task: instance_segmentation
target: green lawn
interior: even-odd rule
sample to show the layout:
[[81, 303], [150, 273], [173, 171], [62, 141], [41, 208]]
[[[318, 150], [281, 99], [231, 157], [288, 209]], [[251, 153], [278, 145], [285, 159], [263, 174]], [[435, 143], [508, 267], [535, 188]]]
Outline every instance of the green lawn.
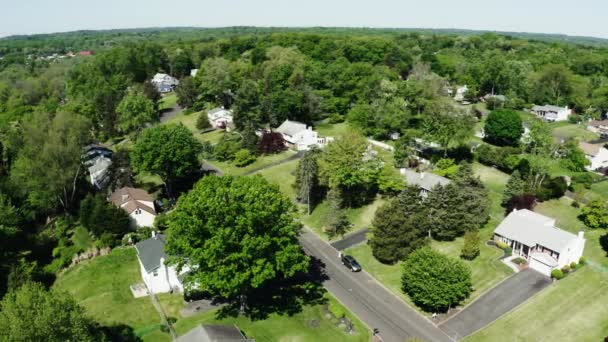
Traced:
[[[335, 214], [331, 209], [328, 201], [324, 200], [316, 206], [310, 216], [305, 213], [302, 214], [301, 218], [302, 222], [318, 234], [322, 238], [326, 240], [330, 237], [325, 233], [328, 223], [331, 221]], [[358, 208], [350, 208], [344, 209], [349, 220], [352, 225], [350, 231], [355, 231], [365, 227], [369, 227], [374, 216], [376, 210], [384, 201], [380, 196], [371, 203]], [[334, 238], [335, 240], [342, 238], [338, 236]]]
[[316, 126], [313, 128], [317, 131], [320, 136], [325, 137], [331, 137], [338, 138], [338, 137], [354, 130], [353, 128], [349, 126], [346, 122], [336, 124], [332, 124], [325, 122], [314, 125]]
[[172, 108], [177, 104], [177, 96], [174, 92], [166, 94], [164, 97], [161, 98], [159, 108], [160, 110]]
[[255, 162], [244, 167], [238, 167], [233, 164], [234, 163], [228, 162], [210, 161], [210, 163], [221, 170], [226, 174], [235, 175], [242, 175], [253, 170], [263, 167], [267, 166], [276, 162], [279, 162], [293, 156], [293, 155], [297, 153], [291, 150], [288, 150], [277, 154], [267, 155], [258, 157]]
[[554, 218], [558, 227], [576, 233], [580, 230], [585, 230], [586, 243], [584, 254], [587, 260], [587, 265], [545, 290], [522, 305], [499, 319], [489, 326], [468, 338], [468, 341], [599, 341], [608, 335], [608, 304], [608, 256], [599, 243], [600, 236], [608, 233], [606, 230], [589, 230], [576, 218], [581, 209], [572, 207], [570, 198], [542, 202], [535, 207], [535, 211]]
[[298, 164], [299, 160], [294, 160], [278, 165], [271, 168], [265, 169], [255, 173], [261, 175], [265, 178], [271, 183], [279, 185], [281, 191], [285, 194], [291, 199], [295, 199], [296, 195], [296, 192], [292, 185], [294, 184], [295, 180], [295, 171]]
[[557, 139], [579, 138], [585, 141], [594, 140], [600, 137], [595, 133], [588, 131], [584, 126], [575, 124], [563, 124], [559, 123], [562, 125], [556, 126], [553, 130], [553, 136]]
[[[136, 334], [146, 341], [170, 341], [170, 335], [160, 332], [160, 318], [148, 297], [134, 299], [128, 285], [141, 282], [140, 269], [134, 248], [120, 248], [112, 251], [110, 255], [96, 258], [71, 268], [58, 275], [54, 287], [69, 292], [86, 310], [89, 316], [104, 325], [125, 324], [133, 328]], [[273, 314], [265, 320], [252, 321], [245, 317], [229, 318], [217, 321], [214, 312], [208, 312], [186, 318], [182, 318], [179, 312], [184, 305], [182, 296], [178, 294], [160, 294], [159, 299], [167, 316], [177, 318], [175, 328], [178, 334], [183, 334], [200, 323], [218, 323], [235, 324], [251, 338], [261, 341], [350, 341], [361, 342], [369, 340], [369, 329], [345, 309], [347, 316], [353, 320], [357, 331], [355, 335], [348, 335], [336, 327], [335, 323], [325, 318], [322, 305], [305, 306], [301, 312], [291, 316]], [[330, 301], [335, 301], [334, 297], [328, 296]]]
[[[513, 271], [497, 259], [502, 255], [502, 251], [482, 244], [479, 257], [471, 261], [463, 261], [471, 267], [472, 273], [472, 279], [474, 290], [471, 295], [463, 304], [469, 303], [510, 275]], [[480, 230], [482, 241], [486, 241], [493, 235], [493, 231], [500, 222], [504, 216], [504, 208], [500, 207], [501, 196], [509, 176], [498, 170], [476, 163], [472, 166], [475, 174], [479, 176], [489, 190], [492, 203], [489, 222]], [[401, 290], [401, 264], [386, 265], [377, 261], [373, 256], [369, 245], [365, 244], [346, 250], [360, 262], [363, 268], [391, 290], [413, 306], [409, 298]], [[461, 249], [463, 245], [463, 238], [458, 238], [453, 241], [432, 241], [431, 247], [453, 257], [459, 258]]]
[[136, 257], [136, 251], [132, 248], [127, 249], [115, 249], [109, 256], [99, 257], [71, 268], [58, 275], [54, 287], [71, 293], [93, 319], [103, 324], [125, 324], [131, 326], [135, 331], [160, 324], [160, 318], [148, 297], [134, 299], [128, 285], [141, 282], [140, 267]]

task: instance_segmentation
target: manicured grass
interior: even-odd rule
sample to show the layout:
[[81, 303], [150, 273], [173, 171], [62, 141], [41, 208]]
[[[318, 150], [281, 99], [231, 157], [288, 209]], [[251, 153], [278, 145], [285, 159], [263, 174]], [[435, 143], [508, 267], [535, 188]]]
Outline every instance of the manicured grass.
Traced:
[[199, 129], [196, 128], [196, 123], [200, 115], [206, 115], [205, 112], [197, 112], [186, 114], [185, 112], [181, 112], [170, 119], [164, 122], [163, 124], [182, 124], [191, 131], [194, 135], [196, 139], [202, 142], [208, 141], [212, 144], [218, 143], [222, 138], [224, 134], [224, 130], [216, 130], [204, 133], [201, 134]]
[[98, 322], [109, 325], [116, 324], [127, 324], [136, 330], [159, 324], [160, 318], [148, 297], [135, 299], [132, 295], [129, 288], [131, 284], [142, 282], [140, 272], [140, 268], [134, 247], [125, 249], [114, 249], [110, 255], [96, 258], [71, 268], [59, 274], [54, 285], [55, 288], [69, 292], [86, 310], [91, 317]]
[[253, 170], [264, 167], [268, 166], [273, 163], [283, 161], [297, 153], [291, 150], [288, 150], [277, 154], [259, 156], [256, 161], [244, 167], [238, 167], [233, 164], [234, 163], [228, 162], [210, 161], [210, 163], [221, 170], [226, 174], [235, 175], [242, 175]]
[[[356, 334], [349, 335], [336, 326], [335, 322], [324, 317], [324, 308], [320, 305], [303, 307], [302, 312], [292, 315], [283, 315], [271, 314], [267, 319], [254, 321], [242, 316], [234, 318], [217, 319], [214, 311], [178, 320], [174, 327], [178, 335], [182, 335], [201, 323], [214, 324], [235, 324], [249, 338], [258, 341], [349, 341], [358, 342], [369, 341], [370, 337], [368, 328], [346, 311], [349, 318], [354, 320]], [[168, 334], [157, 333], [145, 336], [143, 341], [170, 341]], [[336, 301], [330, 297], [329, 301]]]
[[293, 187], [295, 180], [295, 171], [297, 167], [299, 160], [293, 160], [286, 163], [282, 164], [266, 169], [260, 171], [255, 173], [261, 175], [265, 178], [271, 183], [279, 185], [281, 191], [291, 199], [295, 199], [296, 195], [296, 191]]
[[581, 269], [545, 290], [524, 304], [504, 316], [486, 328], [466, 339], [466, 341], [492, 341], [496, 342], [531, 341], [601, 341], [608, 333], [608, 304], [608, 293], [606, 289], [608, 285], [607, 275], [596, 272], [588, 266]]
[[325, 137], [332, 137], [337, 138], [345, 134], [354, 130], [349, 124], [345, 122], [336, 124], [332, 124], [325, 122], [314, 125], [314, 128], [320, 136]]
[[[310, 216], [305, 213], [302, 214], [301, 219], [303, 223], [309, 227], [325, 240], [329, 239], [329, 236], [325, 232], [335, 213], [331, 208], [328, 201], [324, 200], [316, 206]], [[384, 201], [380, 196], [371, 203], [358, 208], [350, 208], [344, 209], [349, 220], [352, 225], [350, 231], [355, 231], [370, 226], [376, 210]], [[336, 240], [342, 238], [339, 236], [332, 238]]]
[[575, 233], [581, 230], [585, 230], [586, 228], [584, 224], [577, 218], [580, 212], [580, 208], [575, 208], [571, 206], [572, 200], [563, 196], [562, 198], [543, 202], [536, 205], [534, 211], [556, 219], [556, 225], [560, 228]]
[[177, 96], [175, 93], [171, 92], [171, 93], [166, 94], [160, 101], [159, 109], [161, 110], [165, 109], [172, 108], [177, 104]]
[[572, 138], [579, 138], [585, 141], [594, 140], [600, 138], [597, 134], [589, 131], [583, 126], [575, 124], [566, 124], [558, 123], [553, 125], [561, 124], [553, 129], [553, 135], [557, 140]]

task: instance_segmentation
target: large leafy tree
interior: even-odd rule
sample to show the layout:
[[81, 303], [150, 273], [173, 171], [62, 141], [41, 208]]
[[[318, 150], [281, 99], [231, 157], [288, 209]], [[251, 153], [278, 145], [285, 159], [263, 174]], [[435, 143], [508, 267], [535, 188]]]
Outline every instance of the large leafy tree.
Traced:
[[9, 197], [0, 192], [0, 273], [0, 296], [4, 293], [6, 282], [6, 278], [9, 273], [10, 266], [15, 262], [19, 251], [18, 245], [16, 241], [21, 231], [21, 226], [22, 220], [17, 208], [12, 203]]
[[142, 129], [147, 124], [158, 121], [159, 117], [154, 102], [146, 97], [143, 93], [137, 92], [133, 92], [126, 95], [118, 105], [116, 111], [118, 114], [118, 125], [117, 125], [121, 132], [126, 133], [136, 130]]
[[602, 228], [608, 228], [608, 206], [600, 200], [596, 200], [589, 203], [582, 208], [579, 218], [587, 227], [595, 229]]
[[79, 179], [83, 176], [83, 168], [81, 162], [82, 147], [90, 140], [90, 128], [89, 121], [79, 115], [65, 112], [60, 112], [53, 116], [44, 114], [36, 114], [23, 123], [21, 134], [21, 147], [12, 168], [10, 176], [12, 181], [26, 198], [32, 206], [46, 212], [51, 212], [59, 205], [66, 211], [70, 210], [76, 197]]
[[574, 139], [570, 139], [563, 145], [563, 153], [562, 164], [567, 168], [572, 171], [579, 172], [584, 172], [586, 167], [586, 166], [590, 165], [590, 161], [586, 158], [585, 154], [578, 145], [577, 141]]
[[28, 283], [7, 294], [0, 304], [0, 340], [7, 341], [54, 341], [58, 342], [69, 341], [91, 341], [96, 340], [92, 323], [87, 317], [84, 308], [80, 307], [69, 294], [53, 290], [47, 291], [38, 283]]
[[447, 151], [451, 144], [464, 142], [472, 133], [473, 128], [475, 124], [474, 117], [466, 110], [459, 108], [448, 102], [444, 101], [439, 101], [428, 108], [423, 123], [423, 129], [425, 134], [428, 139], [441, 145], [444, 151], [444, 157], [447, 156]]
[[323, 151], [319, 159], [319, 171], [321, 184], [340, 190], [344, 204], [351, 206], [359, 204], [363, 201], [368, 200], [370, 195], [377, 189], [377, 182], [378, 176], [381, 170], [381, 164], [374, 150], [369, 148], [366, 140], [357, 134], [351, 133], [343, 136], [328, 145]]
[[108, 240], [118, 241], [124, 234], [128, 232], [130, 225], [129, 217], [124, 210], [115, 206], [104, 198], [100, 196], [87, 195], [80, 203], [79, 213], [80, 223], [90, 232], [99, 238], [105, 235]]
[[185, 126], [173, 124], [161, 125], [146, 129], [142, 133], [137, 139], [131, 153], [131, 162], [134, 168], [138, 171], [146, 171], [158, 175], [163, 179], [168, 196], [172, 196], [172, 185], [176, 180], [190, 175], [200, 167], [198, 155], [202, 148], [201, 144]]
[[176, 88], [175, 91], [177, 95], [177, 103], [181, 106], [186, 108], [190, 108], [194, 105], [198, 98], [199, 92], [197, 88], [195, 80], [191, 77], [184, 77], [180, 82]]
[[472, 290], [471, 271], [468, 266], [461, 261], [447, 256], [435, 251], [429, 247], [423, 247], [410, 254], [403, 264], [402, 288], [405, 293], [409, 295], [413, 302], [425, 310], [430, 311], [444, 311], [452, 306], [454, 306], [464, 299], [468, 297]]
[[499, 110], [495, 110], [490, 113], [487, 119], [484, 127], [485, 139], [490, 143], [501, 146], [517, 146], [524, 131], [521, 118], [516, 111], [508, 109], [501, 109]]
[[426, 213], [425, 206], [419, 196], [421, 190], [417, 187], [407, 187], [398, 197], [391, 200], [377, 210], [372, 224], [373, 228], [373, 236], [369, 241], [374, 257], [384, 263], [392, 264], [404, 259], [414, 250], [424, 245], [427, 235], [426, 229], [421, 222], [424, 222]]
[[239, 299], [244, 306], [247, 293], [263, 286], [274, 279], [289, 278], [300, 272], [307, 272], [310, 259], [302, 252], [297, 239], [301, 225], [295, 220], [295, 208], [288, 198], [281, 193], [278, 187], [270, 184], [263, 178], [259, 176], [252, 177], [208, 176], [199, 181], [192, 191], [180, 198], [176, 210], [170, 214], [168, 220], [169, 234], [166, 249], [169, 254], [177, 256], [174, 260], [179, 266], [189, 265], [194, 268], [186, 282], [191, 285], [195, 284], [215, 295], [231, 299]]

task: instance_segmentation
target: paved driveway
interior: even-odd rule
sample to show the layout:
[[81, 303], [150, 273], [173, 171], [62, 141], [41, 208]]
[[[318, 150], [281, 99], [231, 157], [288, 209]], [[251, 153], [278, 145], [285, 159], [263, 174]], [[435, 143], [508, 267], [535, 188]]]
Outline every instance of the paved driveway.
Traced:
[[305, 229], [299, 239], [304, 251], [321, 262], [327, 278], [322, 285], [330, 292], [352, 312], [356, 315], [370, 328], [378, 328], [384, 342], [403, 342], [412, 337], [418, 337], [425, 341], [440, 342], [450, 342], [449, 337], [427, 319], [408, 306], [391, 292], [382, 286], [366, 272], [360, 272], [354, 273], [347, 270], [341, 263], [338, 257], [338, 251], [313, 233]]
[[342, 239], [331, 243], [332, 246], [338, 250], [344, 250], [367, 241], [367, 236], [368, 228], [364, 228], [347, 235]]
[[484, 327], [526, 300], [546, 287], [551, 284], [551, 279], [531, 269], [527, 269], [512, 276], [501, 283], [479, 298], [463, 310], [440, 325], [441, 329], [453, 338], [460, 339]]

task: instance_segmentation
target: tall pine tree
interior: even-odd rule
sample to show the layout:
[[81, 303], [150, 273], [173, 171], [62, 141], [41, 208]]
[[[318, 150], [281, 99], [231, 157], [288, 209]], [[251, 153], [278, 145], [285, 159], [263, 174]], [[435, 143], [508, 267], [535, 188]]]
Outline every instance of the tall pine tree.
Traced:
[[525, 183], [521, 176], [520, 172], [517, 170], [515, 170], [510, 177], [507, 183], [503, 194], [502, 203], [503, 206], [506, 206], [509, 201], [515, 196], [520, 196], [525, 194]]
[[425, 243], [427, 232], [425, 228], [421, 223], [426, 215], [426, 211], [419, 195], [421, 190], [417, 187], [407, 187], [398, 197], [385, 204], [377, 210], [373, 223], [373, 231], [374, 235], [369, 242], [374, 256], [380, 261], [384, 263], [392, 264], [404, 259], [414, 250]]
[[317, 159], [320, 151], [314, 148], [306, 152], [298, 164], [296, 171], [296, 182], [294, 185], [297, 191], [297, 197], [300, 203], [307, 203], [307, 210], [309, 216], [316, 199], [319, 198], [319, 194], [318, 167]]

